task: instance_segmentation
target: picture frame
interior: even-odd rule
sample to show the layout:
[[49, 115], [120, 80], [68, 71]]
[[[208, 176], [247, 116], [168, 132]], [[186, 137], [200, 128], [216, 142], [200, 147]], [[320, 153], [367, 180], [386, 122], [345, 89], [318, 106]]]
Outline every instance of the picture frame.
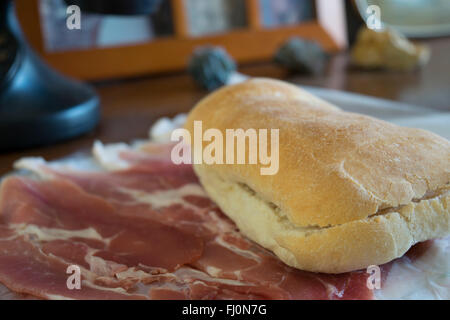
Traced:
[[174, 35], [161, 37], [148, 42], [119, 46], [71, 50], [60, 52], [50, 52], [46, 49], [44, 44], [39, 11], [39, 0], [15, 0], [17, 15], [23, 31], [29, 43], [51, 66], [65, 74], [79, 79], [92, 81], [116, 78], [132, 77], [147, 74], [178, 71], [186, 68], [189, 58], [196, 47], [207, 45], [222, 46], [239, 63], [266, 61], [272, 58], [276, 50], [288, 39], [295, 36], [316, 41], [328, 52], [335, 52], [346, 47], [345, 10], [343, 0], [313, 0], [316, 19], [295, 24], [285, 25], [267, 28], [263, 26], [261, 16], [260, 0], [240, 0], [245, 2], [247, 26], [218, 33], [202, 35], [191, 35], [185, 0], [163, 0], [171, 1]]

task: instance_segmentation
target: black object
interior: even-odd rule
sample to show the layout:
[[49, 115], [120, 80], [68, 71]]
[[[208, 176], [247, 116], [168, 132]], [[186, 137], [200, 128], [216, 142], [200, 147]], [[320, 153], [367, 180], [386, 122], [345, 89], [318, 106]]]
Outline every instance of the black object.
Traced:
[[163, 0], [65, 0], [67, 5], [75, 5], [79, 6], [81, 11], [85, 12], [101, 14], [122, 15], [142, 15], [151, 14], [158, 10], [160, 5]]
[[163, 0], [64, 0], [66, 5], [76, 5], [80, 7], [81, 12], [85, 13], [94, 14], [121, 15], [144, 15], [151, 16], [151, 20], [149, 21], [156, 36], [173, 35], [173, 25], [171, 1]]
[[99, 119], [99, 100], [93, 89], [87, 85], [65, 77], [51, 69], [39, 58], [35, 54], [25, 42], [15, 16], [12, 1], [0, 0], [0, 151], [4, 151], [52, 143], [77, 136], [93, 129]]
[[347, 35], [349, 46], [351, 46], [355, 43], [358, 32], [365, 23], [358, 10], [355, 1], [344, 1], [345, 5], [345, 13], [347, 25]]
[[[53, 143], [80, 135], [93, 129], [98, 122], [100, 114], [99, 107], [99, 99], [93, 89], [88, 85], [68, 78], [51, 69], [38, 57], [26, 43], [14, 13], [12, 0], [0, 0], [0, 152], [9, 150]], [[155, 13], [160, 7], [162, 0], [66, 0], [67, 5], [79, 5], [82, 12], [105, 14], [138, 15]], [[158, 22], [163, 28], [167, 23], [163, 20]]]
[[279, 63], [282, 66], [293, 72], [312, 74], [321, 74], [324, 70], [327, 63], [328, 57], [327, 53], [324, 51], [318, 43], [300, 38], [295, 37], [288, 40], [285, 44], [280, 47], [275, 56], [275, 62]]
[[214, 90], [226, 84], [232, 73], [236, 72], [236, 64], [223, 48], [217, 47], [200, 47], [194, 51], [194, 52], [189, 63], [188, 70], [194, 79], [199, 85], [208, 90]]

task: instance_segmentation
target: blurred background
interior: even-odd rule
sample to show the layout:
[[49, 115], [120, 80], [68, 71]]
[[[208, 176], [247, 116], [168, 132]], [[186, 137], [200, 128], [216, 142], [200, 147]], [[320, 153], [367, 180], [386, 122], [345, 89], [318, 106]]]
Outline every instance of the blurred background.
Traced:
[[[4, 25], [0, 24], [0, 72], [0, 125], [11, 131], [8, 115], [14, 104], [2, 98], [8, 90], [7, 78], [12, 76], [13, 59], [22, 45], [31, 49], [45, 68], [92, 90], [86, 101], [98, 101], [99, 118], [91, 126], [69, 136], [56, 139], [58, 132], [50, 130], [55, 139], [47, 143], [34, 143], [23, 148], [4, 148], [0, 155], [3, 171], [8, 170], [13, 160], [25, 155], [43, 154], [48, 158], [57, 158], [76, 151], [88, 149], [96, 138], [106, 142], [123, 141], [147, 137], [150, 125], [157, 119], [164, 116], [171, 117], [189, 110], [196, 102], [208, 93], [202, 81], [210, 81], [209, 77], [196, 78], [206, 63], [212, 72], [225, 72], [276, 78], [311, 87], [371, 96], [439, 111], [450, 111], [450, 1], [446, 0], [158, 0], [26, 0], [6, 1], [1, 3], [12, 2], [22, 34], [11, 31], [6, 23], [6, 6], [2, 7]], [[226, 57], [208, 56], [195, 65], [198, 69], [187, 71], [195, 51], [205, 46], [224, 50]], [[216, 59], [229, 59], [235, 67], [224, 71], [222, 67], [213, 68]], [[51, 93], [47, 97], [40, 110], [32, 115], [34, 120], [48, 111], [45, 106], [52, 104]], [[58, 101], [66, 111], [85, 102]], [[18, 39], [18, 49], [11, 50], [15, 35]], [[74, 92], [69, 83], [64, 92]], [[27, 89], [21, 89], [20, 95], [27, 96]], [[13, 145], [14, 136], [8, 138], [9, 146]], [[33, 81], [50, 83], [35, 77]], [[25, 106], [20, 114], [28, 113]], [[26, 75], [21, 81], [28, 82]]]

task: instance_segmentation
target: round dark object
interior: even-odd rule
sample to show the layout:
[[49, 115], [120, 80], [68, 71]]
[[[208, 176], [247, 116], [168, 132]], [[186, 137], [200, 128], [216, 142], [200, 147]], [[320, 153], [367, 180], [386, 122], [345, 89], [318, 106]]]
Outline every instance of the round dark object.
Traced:
[[285, 44], [280, 47], [275, 56], [275, 62], [293, 72], [311, 74], [321, 74], [324, 70], [327, 63], [328, 57], [326, 53], [318, 43], [314, 41], [310, 41], [296, 37], [288, 40]]
[[199, 85], [208, 90], [214, 90], [226, 84], [232, 73], [236, 72], [236, 65], [234, 61], [223, 48], [217, 47], [203, 47], [196, 49], [189, 62], [188, 71]]

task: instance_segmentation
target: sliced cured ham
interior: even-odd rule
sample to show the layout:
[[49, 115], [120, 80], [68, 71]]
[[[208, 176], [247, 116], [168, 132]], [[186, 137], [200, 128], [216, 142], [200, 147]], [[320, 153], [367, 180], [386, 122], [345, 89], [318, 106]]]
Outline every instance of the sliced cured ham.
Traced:
[[[372, 299], [374, 293], [366, 287], [367, 274], [365, 270], [336, 275], [319, 274], [300, 271], [285, 265], [269, 252], [242, 236], [231, 221], [208, 199], [189, 165], [178, 166], [171, 163], [167, 145], [142, 147], [141, 151], [122, 148], [108, 150], [108, 157], [121, 162], [121, 168], [100, 172], [84, 171], [54, 166], [36, 160], [22, 161], [19, 166], [28, 168], [38, 175], [39, 179], [12, 177], [2, 181], [0, 196], [0, 282], [17, 294], [28, 294], [39, 298], [98, 299]], [[68, 289], [66, 283], [68, 276], [66, 270], [71, 264], [80, 267], [82, 279], [81, 289]], [[107, 150], [99, 150], [95, 156], [102, 157]], [[381, 268], [385, 279], [389, 265]], [[108, 163], [106, 158], [99, 163]]]

